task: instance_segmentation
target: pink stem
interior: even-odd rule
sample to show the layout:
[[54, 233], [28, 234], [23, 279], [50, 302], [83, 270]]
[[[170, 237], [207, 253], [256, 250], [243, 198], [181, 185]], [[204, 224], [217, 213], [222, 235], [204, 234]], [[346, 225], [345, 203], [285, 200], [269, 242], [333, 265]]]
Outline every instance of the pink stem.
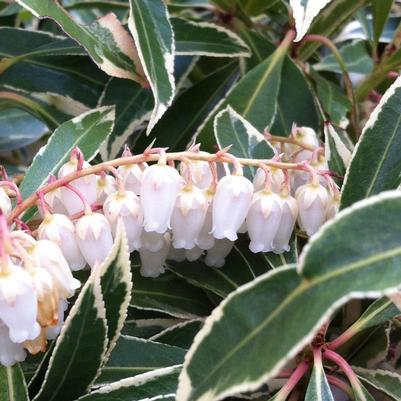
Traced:
[[0, 210], [0, 261], [1, 263], [0, 268], [0, 272], [7, 272], [8, 261], [6, 249], [6, 244], [8, 241], [8, 237], [9, 231], [7, 223], [7, 220], [3, 213], [1, 209]]
[[282, 388], [281, 387], [280, 393], [287, 397], [292, 391], [309, 369], [310, 365], [307, 361], [302, 361], [293, 372], [288, 380]]
[[267, 191], [271, 191], [272, 186], [272, 182], [271, 173], [269, 169], [265, 164], [262, 163], [258, 166], [262, 169], [263, 169], [265, 176], [265, 182], [264, 189]]
[[115, 178], [120, 192], [123, 193], [125, 192], [125, 186], [124, 182], [121, 177], [121, 176], [116, 168], [112, 166], [107, 166], [106, 170], [108, 170]]
[[0, 177], [1, 177], [6, 181], [10, 181], [8, 174], [4, 166], [0, 166]]
[[82, 170], [83, 166], [84, 158], [84, 156], [81, 150], [77, 147], [75, 147], [71, 153], [70, 159], [72, 162], [75, 158], [77, 161], [77, 171]]
[[327, 360], [329, 360], [336, 364], [344, 373], [346, 375], [352, 386], [357, 383], [359, 383], [359, 381], [356, 375], [349, 364], [348, 363], [342, 356], [335, 352], [329, 349], [326, 349], [323, 354], [323, 358]]
[[63, 186], [75, 193], [79, 198], [83, 204], [85, 210], [85, 214], [89, 214], [93, 212], [92, 211], [91, 207], [81, 192], [70, 184], [66, 184]]
[[41, 191], [37, 191], [37, 195], [39, 199], [40, 205], [42, 209], [44, 215], [48, 214], [49, 213], [49, 209], [44, 197], [44, 195]]

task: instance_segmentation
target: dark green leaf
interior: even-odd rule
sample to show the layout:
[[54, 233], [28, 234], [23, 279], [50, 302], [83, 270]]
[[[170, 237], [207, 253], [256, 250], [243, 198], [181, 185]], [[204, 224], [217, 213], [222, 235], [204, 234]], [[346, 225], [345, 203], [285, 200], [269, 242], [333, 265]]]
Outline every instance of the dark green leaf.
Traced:
[[29, 399], [25, 379], [22, 370], [19, 364], [9, 367], [0, 366], [0, 401], [29, 401]]
[[35, 192], [39, 187], [45, 183], [50, 174], [55, 174], [62, 165], [69, 159], [71, 151], [77, 146], [81, 149], [86, 159], [91, 160], [97, 153], [100, 146], [110, 134], [113, 128], [114, 120], [114, 109], [110, 107], [102, 107], [90, 111], [64, 123], [54, 132], [46, 146], [36, 155], [20, 187], [22, 196], [25, 198]]
[[378, 43], [386, 23], [393, 4], [393, 0], [372, 0], [372, 4], [374, 33], [374, 40], [376, 46]]

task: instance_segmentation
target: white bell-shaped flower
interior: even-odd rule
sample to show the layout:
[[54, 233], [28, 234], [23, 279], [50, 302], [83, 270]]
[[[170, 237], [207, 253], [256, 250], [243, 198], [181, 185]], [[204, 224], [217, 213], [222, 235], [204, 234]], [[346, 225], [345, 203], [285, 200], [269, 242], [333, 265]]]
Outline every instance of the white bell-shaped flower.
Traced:
[[[277, 168], [273, 168], [269, 167], [270, 172], [271, 186], [271, 190], [276, 193], [280, 193], [281, 187], [284, 180], [284, 174], [282, 170]], [[263, 168], [258, 168], [256, 172], [255, 176], [253, 180], [254, 191], [256, 192], [261, 190], [265, 188], [266, 174]]]
[[247, 217], [247, 223], [248, 233], [251, 240], [249, 247], [251, 251], [255, 253], [260, 252], [270, 252], [273, 248], [273, 241], [276, 235], [280, 223], [282, 208], [282, 204], [280, 196], [273, 192], [266, 190], [255, 192]]
[[57, 244], [48, 240], [39, 240], [33, 247], [29, 249], [30, 254], [36, 259], [38, 266], [47, 270], [47, 271], [51, 276], [61, 298], [68, 298], [72, 296], [76, 289], [80, 287], [81, 283], [73, 277], [67, 262]]
[[295, 198], [296, 197], [298, 204], [299, 212], [298, 221], [301, 228], [303, 230], [310, 236], [314, 234], [326, 220], [326, 212], [329, 200], [327, 189], [320, 184], [316, 183], [302, 185], [296, 192]]
[[97, 185], [96, 202], [100, 204], [103, 204], [107, 197], [116, 192], [117, 190], [117, 185], [116, 180], [113, 176], [104, 174], [106, 175], [104, 175], [100, 176], [97, 181]]
[[170, 234], [166, 233], [163, 237], [164, 242], [162, 247], [158, 252], [153, 252], [143, 248], [141, 248], [139, 252], [141, 263], [140, 274], [144, 277], [157, 277], [165, 271], [164, 267], [169, 251], [171, 243]]
[[[67, 215], [69, 213], [64, 205], [62, 197], [62, 190], [60, 187], [49, 192], [44, 195], [44, 199], [52, 212], [52, 213], [59, 214], [63, 214]], [[39, 212], [43, 218], [45, 214], [41, 207], [41, 205], [39, 205]]]
[[46, 327], [56, 325], [58, 321], [58, 308], [59, 298], [57, 288], [50, 274], [46, 269], [39, 267], [35, 267], [28, 270], [31, 277], [38, 304], [38, 311], [37, 320], [41, 327]]
[[186, 253], [185, 249], [179, 249], [175, 248], [172, 246], [170, 246], [169, 252], [167, 258], [167, 260], [169, 260], [177, 262], [183, 262], [186, 258]]
[[0, 365], [6, 366], [11, 366], [18, 362], [24, 361], [26, 357], [26, 353], [22, 344], [20, 343], [15, 343], [10, 340], [8, 327], [0, 321]]
[[206, 213], [204, 222], [201, 230], [195, 242], [200, 249], [206, 250], [211, 249], [214, 245], [215, 239], [212, 233], [213, 225], [213, 207], [210, 202]]
[[197, 246], [194, 247], [194, 248], [187, 250], [185, 250], [185, 256], [188, 261], [192, 262], [198, 260], [203, 254], [204, 250]]
[[171, 227], [173, 235], [173, 246], [176, 248], [192, 249], [196, 244], [195, 242], [202, 229], [205, 219], [208, 203], [204, 191], [192, 185], [184, 187], [179, 193], [177, 197], [176, 202], [171, 219]]
[[215, 243], [213, 247], [207, 251], [207, 254], [205, 258], [205, 265], [212, 267], [222, 267], [225, 263], [225, 259], [229, 254], [233, 248], [234, 242], [225, 238], [223, 239], [216, 239]]
[[133, 192], [139, 196], [141, 192], [141, 188], [143, 177], [143, 171], [138, 164], [129, 164], [118, 167], [118, 172], [120, 176], [124, 183], [126, 189]]
[[67, 216], [60, 214], [47, 214], [38, 229], [38, 238], [40, 239], [52, 241], [58, 245], [70, 268], [74, 271], [82, 269], [86, 266], [86, 261], [79, 248], [76, 237], [74, 224], [71, 221]]
[[30, 276], [24, 269], [9, 262], [5, 272], [0, 273], [0, 319], [9, 329], [10, 338], [12, 342], [19, 343], [36, 338], [40, 332], [40, 325], [36, 322], [37, 314], [37, 300]]
[[12, 209], [12, 204], [10, 199], [7, 194], [7, 193], [3, 187], [0, 187], [0, 209], [5, 216], [8, 216], [10, 213]]
[[[98, 177], [95, 175], [89, 175], [77, 179], [71, 182], [70, 185], [80, 192], [84, 197], [88, 204], [91, 205], [96, 202], [97, 192], [97, 183]], [[67, 210], [69, 215], [73, 215], [84, 210], [84, 205], [78, 195], [71, 190], [63, 186], [61, 189], [62, 200], [64, 205]], [[77, 169], [77, 160], [73, 159], [62, 166], [59, 171], [58, 178], [62, 178], [76, 171]], [[83, 162], [83, 168], [87, 168], [91, 166], [88, 162]]]
[[147, 250], [152, 252], [156, 252], [160, 250], [163, 246], [164, 242], [164, 234], [162, 234], [155, 232], [148, 232], [144, 230], [143, 229], [141, 236], [141, 249]]
[[[315, 130], [309, 127], [295, 127], [291, 135], [293, 139], [297, 140], [300, 144], [316, 148], [319, 147], [319, 139]], [[293, 153], [299, 151], [300, 147], [296, 145], [289, 144], [288, 149], [289, 153]], [[304, 160], [308, 160], [313, 152], [307, 150], [305, 154], [306, 159], [301, 159], [298, 161]]]
[[105, 216], [99, 213], [90, 213], [84, 215], [77, 221], [76, 226], [77, 241], [82, 254], [90, 267], [93, 268], [98, 264], [102, 263], [105, 260], [113, 245], [113, 239], [110, 225]]
[[65, 321], [65, 311], [67, 310], [68, 306], [68, 302], [64, 299], [60, 299], [59, 301], [58, 314], [58, 321], [56, 325], [47, 328], [46, 331], [46, 338], [49, 340], [53, 340], [57, 338], [60, 333]]
[[273, 252], [279, 254], [286, 252], [290, 250], [289, 242], [292, 235], [298, 214], [298, 206], [297, 202], [295, 198], [288, 194], [281, 194], [282, 206], [282, 210], [280, 223], [275, 237], [273, 241]]
[[141, 203], [144, 220], [144, 231], [154, 231], [163, 234], [170, 228], [170, 220], [178, 193], [180, 188], [180, 176], [177, 170], [167, 165], [156, 164], [149, 167], [144, 171], [141, 192]]
[[140, 202], [138, 197], [133, 191], [117, 191], [107, 198], [103, 206], [104, 213], [111, 226], [113, 234], [115, 237], [119, 219], [121, 219], [124, 225], [130, 253], [137, 249], [138, 251], [141, 246], [141, 238], [143, 219], [140, 207]]
[[245, 219], [252, 199], [253, 191], [253, 184], [246, 178], [239, 175], [230, 175], [222, 178], [217, 185], [216, 192], [213, 202], [213, 234], [216, 239], [228, 238], [231, 242], [236, 240], [238, 231]]
[[[202, 161], [191, 161], [191, 170], [192, 178], [194, 185], [201, 189], [205, 189], [209, 188], [213, 180], [213, 176], [208, 162]], [[184, 163], [180, 163], [180, 170], [183, 177], [186, 177], [188, 173], [188, 166]], [[205, 154], [204, 152], [200, 152], [200, 154]]]

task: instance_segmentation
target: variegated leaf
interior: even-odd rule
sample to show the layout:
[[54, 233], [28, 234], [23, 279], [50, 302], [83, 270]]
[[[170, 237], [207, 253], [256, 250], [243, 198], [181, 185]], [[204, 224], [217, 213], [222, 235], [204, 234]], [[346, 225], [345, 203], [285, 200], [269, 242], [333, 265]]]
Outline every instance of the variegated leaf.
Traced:
[[0, 401], [29, 401], [28, 393], [24, 376], [23, 372], [19, 364], [15, 364], [17, 365], [5, 367], [0, 365]]
[[36, 16], [40, 18], [48, 17], [54, 19], [67, 34], [83, 46], [96, 64], [109, 75], [122, 78], [132, 79], [146, 86], [146, 81], [133, 39], [125, 29], [121, 23], [113, 13], [106, 14], [90, 25], [84, 26], [77, 24], [68, 12], [64, 10], [58, 1], [54, 0], [17, 0], [17, 2], [30, 11]]
[[172, 103], [175, 93], [174, 64], [175, 47], [173, 30], [170, 22], [166, 4], [161, 0], [130, 0], [129, 28], [134, 38], [142, 65], [155, 99], [155, 104], [152, 112], [147, 130], [148, 134], [167, 109]]

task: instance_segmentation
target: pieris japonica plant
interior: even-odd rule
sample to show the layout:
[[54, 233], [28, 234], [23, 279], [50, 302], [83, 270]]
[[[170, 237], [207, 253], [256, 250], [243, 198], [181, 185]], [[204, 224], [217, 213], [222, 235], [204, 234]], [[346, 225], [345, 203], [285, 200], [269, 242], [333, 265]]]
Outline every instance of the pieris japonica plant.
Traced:
[[0, 1], [0, 401], [143, 401], [147, 400], [208, 401], [254, 399], [281, 401], [401, 401], [401, 80], [400, 3], [395, 0], [121, 0], [117, 1], [33, 0]]

